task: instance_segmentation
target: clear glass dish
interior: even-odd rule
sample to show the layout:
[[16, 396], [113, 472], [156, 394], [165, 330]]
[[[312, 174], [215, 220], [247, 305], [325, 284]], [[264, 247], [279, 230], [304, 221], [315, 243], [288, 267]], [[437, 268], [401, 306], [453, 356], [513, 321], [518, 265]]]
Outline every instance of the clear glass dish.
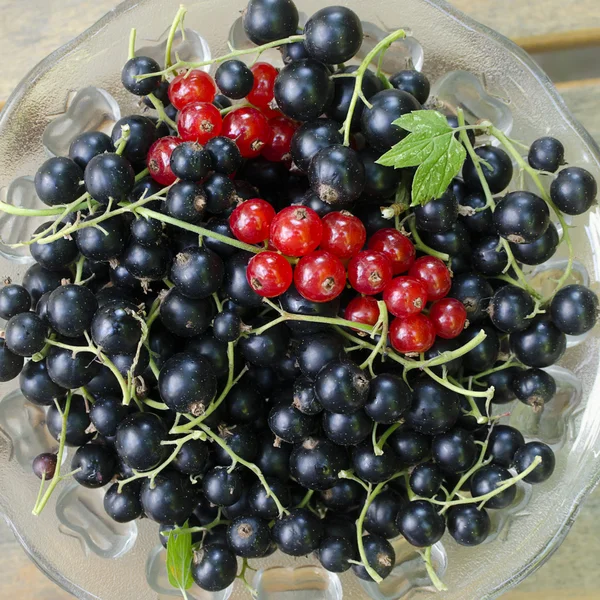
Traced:
[[[449, 590], [436, 593], [424, 575], [422, 564], [401, 539], [396, 541], [398, 562], [393, 578], [383, 587], [363, 586], [351, 575], [327, 576], [312, 558], [296, 560], [277, 554], [265, 561], [255, 561], [260, 569], [253, 582], [263, 599], [314, 599], [405, 598], [457, 600], [494, 598], [539, 567], [560, 545], [586, 496], [600, 479], [600, 381], [598, 377], [600, 341], [596, 332], [583, 339], [572, 339], [564, 361], [553, 370], [560, 382], [560, 391], [551, 408], [536, 417], [516, 406], [511, 417], [529, 434], [553, 444], [559, 459], [554, 477], [533, 492], [527, 485], [520, 488], [518, 502], [509, 515], [496, 516], [493, 539], [475, 551], [459, 547], [446, 537], [434, 550], [434, 562]], [[109, 522], [101, 508], [102, 490], [89, 491], [64, 482], [39, 519], [31, 516], [39, 482], [29, 473], [32, 456], [55, 445], [45, 432], [43, 411], [25, 403], [14, 382], [0, 385], [0, 509], [28, 554], [50, 578], [79, 598], [107, 600], [155, 600], [179, 595], [166, 587], [161, 552], [157, 547], [156, 524], [145, 521], [121, 526]], [[388, 31], [406, 26], [414, 37], [390, 50], [386, 70], [402, 68], [409, 59], [435, 82], [433, 94], [448, 107], [462, 105], [469, 119], [487, 117], [525, 143], [549, 132], [563, 141], [569, 162], [586, 167], [600, 179], [600, 150], [571, 115], [546, 76], [520, 49], [503, 37], [468, 18], [440, 0], [346, 0], [365, 22], [365, 49]], [[158, 53], [178, 0], [128, 0], [79, 37], [48, 57], [26, 76], [10, 98], [0, 118], [0, 198], [16, 204], [35, 206], [30, 177], [50, 151], [60, 152], [79, 129], [109, 128], [120, 115], [141, 111], [134, 98], [121, 89], [119, 74], [127, 52], [127, 40], [131, 26], [138, 28], [138, 47]], [[240, 45], [240, 27], [231, 25], [245, 5], [245, 0], [189, 0], [187, 52], [204, 56], [224, 54], [227, 40]], [[595, 211], [575, 221], [576, 276], [597, 288], [600, 241], [599, 213]], [[27, 256], [0, 245], [3, 276], [19, 281], [27, 265]], [[0, 233], [4, 242], [23, 238], [36, 224], [0, 216]], [[248, 597], [242, 586], [218, 594], [207, 594], [193, 588], [189, 598], [219, 599]], [[561, 269], [560, 258], [533, 274], [540, 284]], [[298, 0], [299, 8], [308, 15], [324, 5], [323, 0]], [[91, 85], [108, 92], [99, 94]]]

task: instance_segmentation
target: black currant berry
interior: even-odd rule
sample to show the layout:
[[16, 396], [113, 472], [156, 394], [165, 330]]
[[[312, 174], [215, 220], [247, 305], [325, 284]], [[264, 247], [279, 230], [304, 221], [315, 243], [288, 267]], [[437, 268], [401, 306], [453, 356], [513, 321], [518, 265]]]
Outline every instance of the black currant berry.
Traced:
[[488, 315], [487, 310], [490, 300], [494, 294], [493, 289], [489, 283], [483, 276], [472, 273], [464, 273], [453, 278], [452, 286], [448, 296], [460, 300], [463, 304], [467, 312], [468, 319], [471, 324], [476, 323], [484, 319]]
[[432, 454], [435, 461], [440, 467], [444, 471], [448, 473], [462, 473], [466, 471], [475, 463], [477, 456], [477, 446], [472, 436], [466, 431], [459, 429], [453, 429], [452, 431], [435, 436], [432, 443]]
[[419, 496], [429, 498], [433, 497], [437, 494], [443, 482], [444, 474], [436, 464], [432, 462], [428, 462], [417, 465], [410, 474], [409, 484], [412, 491]]
[[22, 394], [28, 401], [41, 406], [54, 404], [54, 401], [62, 400], [66, 394], [66, 390], [55, 383], [51, 380], [47, 369], [46, 360], [40, 361], [28, 361], [23, 368], [19, 377], [19, 383]]
[[556, 393], [557, 387], [554, 377], [548, 373], [538, 368], [533, 368], [521, 371], [515, 376], [512, 383], [512, 387], [517, 398], [524, 403], [532, 407], [535, 411], [539, 411], [543, 409], [544, 405], [552, 399]]
[[290, 152], [295, 165], [304, 172], [308, 172], [311, 160], [319, 151], [330, 146], [342, 144], [343, 138], [339, 131], [340, 127], [336, 121], [329, 119], [317, 119], [303, 124], [294, 132], [292, 138]]
[[93, 488], [101, 487], [107, 484], [114, 477], [116, 470], [116, 458], [113, 450], [100, 444], [86, 444], [77, 450], [71, 462], [71, 470], [78, 470], [73, 476], [78, 483], [86, 487]]
[[48, 319], [53, 329], [60, 334], [69, 337], [78, 337], [83, 335], [89, 328], [97, 308], [97, 301], [92, 291], [82, 285], [68, 284], [59, 287], [50, 294], [47, 307]]
[[[257, 366], [269, 366], [285, 353], [289, 338], [289, 331], [284, 324], [279, 324], [268, 329], [262, 333], [249, 336], [241, 339], [238, 344], [244, 358], [249, 362]], [[258, 325], [264, 324], [261, 320]]]
[[[483, 467], [473, 474], [470, 480], [470, 489], [472, 497], [484, 496], [494, 491], [507, 480], [513, 478], [508, 469], [498, 465], [491, 464]], [[488, 509], [498, 509], [505, 508], [511, 505], [516, 496], [516, 487], [513, 485], [498, 493], [486, 501], [484, 506]]]
[[102, 204], [107, 204], [111, 201], [115, 204], [126, 199], [132, 190], [135, 183], [135, 173], [129, 162], [125, 158], [114, 153], [104, 153], [93, 158], [86, 167], [84, 177], [86, 189], [93, 199]]
[[136, 481], [125, 485], [119, 493], [117, 482], [109, 487], [104, 497], [104, 508], [108, 515], [115, 521], [121, 523], [129, 522], [141, 517], [143, 510], [140, 500], [140, 485]]
[[288, 514], [284, 516], [276, 522], [272, 530], [273, 537], [279, 549], [284, 553], [293, 556], [304, 556], [317, 549], [323, 534], [323, 527], [318, 517], [308, 510], [303, 508], [294, 508]]
[[469, 231], [476, 234], [487, 234], [493, 230], [493, 214], [490, 208], [485, 208], [487, 205], [487, 201], [483, 192], [476, 192], [467, 195], [460, 200], [459, 214], [459, 218]]
[[243, 14], [243, 25], [246, 33], [251, 41], [258, 45], [289, 37], [297, 32], [299, 17], [297, 8], [292, 0], [250, 0]]
[[285, 442], [290, 443], [297, 443], [306, 439], [316, 429], [317, 423], [316, 417], [304, 414], [292, 406], [288, 406], [282, 403], [272, 408], [268, 417], [268, 424], [272, 432], [279, 438]]
[[218, 314], [217, 314], [213, 321], [213, 335], [219, 340], [223, 342], [233, 342], [237, 340], [241, 334], [243, 324], [239, 316], [230, 311], [224, 311]]
[[202, 247], [190, 247], [175, 256], [170, 271], [170, 279], [182, 294], [193, 299], [207, 298], [219, 289], [223, 280], [224, 272], [224, 266], [220, 257], [212, 251]]
[[536, 457], [541, 457], [542, 461], [523, 479], [528, 483], [534, 484], [541, 483], [549, 479], [554, 471], [556, 462], [555, 456], [553, 450], [546, 444], [542, 442], [529, 442], [517, 450], [514, 457], [512, 465], [519, 474], [532, 465]]
[[422, 108], [419, 102], [409, 93], [394, 89], [388, 89], [379, 92], [370, 99], [372, 108], [366, 107], [363, 111], [361, 119], [361, 130], [368, 144], [377, 151], [384, 152], [402, 140], [409, 133], [399, 127], [392, 125], [392, 122], [398, 119], [403, 115]]
[[107, 152], [114, 152], [114, 147], [111, 139], [107, 134], [97, 131], [88, 131], [78, 135], [71, 143], [69, 149], [69, 158], [74, 161], [83, 171], [91, 159], [100, 154]]
[[28, 291], [23, 286], [15, 284], [9, 284], [0, 289], [0, 318], [8, 320], [12, 317], [31, 309], [31, 297]]
[[124, 87], [130, 92], [138, 96], [145, 96], [156, 91], [161, 81], [161, 76], [153, 76], [142, 79], [138, 79], [138, 75], [146, 75], [160, 72], [161, 69], [158, 63], [152, 58], [144, 56], [138, 56], [129, 59], [123, 67], [121, 74], [121, 81]]
[[374, 421], [378, 423], [391, 424], [397, 422], [406, 412], [410, 408], [411, 396], [410, 390], [402, 378], [394, 374], [384, 373], [374, 378], [370, 384], [368, 401], [365, 407], [366, 414]]
[[[329, 302], [312, 302], [306, 299], [298, 292], [293, 284], [286, 292], [279, 297], [282, 308], [287, 312], [300, 315], [324, 317], [334, 317], [338, 314], [340, 303], [339, 297]], [[323, 331], [328, 331], [329, 328], [320, 323], [316, 323], [305, 321], [290, 321], [286, 324], [295, 334], [302, 335]], [[304, 374], [311, 375], [303, 369]], [[339, 347], [339, 341], [334, 347]]]
[[322, 418], [322, 424], [323, 430], [327, 437], [336, 444], [342, 446], [354, 446], [364, 441], [372, 433], [373, 422], [362, 409], [350, 414], [342, 414], [325, 411]]
[[166, 212], [172, 217], [179, 220], [193, 224], [201, 221], [205, 211], [207, 199], [203, 187], [196, 183], [188, 181], [182, 181], [175, 184], [170, 188], [165, 201]]
[[131, 304], [114, 301], [105, 305], [96, 312], [91, 323], [91, 335], [95, 344], [108, 354], [135, 354], [141, 335], [141, 325], [137, 313], [137, 307]]
[[126, 418], [130, 411], [129, 407], [124, 405], [120, 398], [109, 396], [97, 399], [94, 403], [89, 412], [90, 419], [97, 431], [102, 435], [111, 437], [116, 435], [118, 425]]
[[125, 250], [122, 258], [123, 264], [130, 272], [135, 277], [147, 281], [157, 281], [166, 277], [171, 259], [171, 254], [169, 249], [166, 244], [160, 243], [150, 247], [139, 244], [134, 242], [129, 244]]
[[271, 536], [267, 521], [255, 516], [241, 516], [234, 519], [228, 527], [227, 536], [227, 541], [229, 546], [234, 552], [238, 556], [245, 558], [259, 558], [264, 556], [271, 542]]
[[369, 380], [365, 373], [354, 363], [346, 358], [328, 364], [319, 372], [315, 381], [315, 391], [322, 406], [328, 411], [346, 414], [350, 414], [365, 406], [369, 392]]
[[208, 332], [201, 336], [189, 339], [185, 347], [185, 351], [197, 355], [201, 356], [208, 360], [216, 377], [221, 378], [226, 377], [229, 372], [229, 363], [227, 353], [227, 344], [218, 340]]
[[44, 346], [48, 327], [44, 322], [36, 313], [30, 312], [24, 312], [11, 317], [6, 324], [4, 335], [6, 347], [13, 353], [19, 356], [28, 357], [42, 350]]
[[431, 437], [410, 429], [404, 428], [399, 428], [388, 438], [388, 443], [398, 459], [401, 465], [406, 467], [416, 465], [430, 457], [431, 453]]
[[214, 303], [209, 299], [193, 300], [183, 295], [177, 288], [173, 288], [168, 293], [163, 300], [160, 307], [160, 315], [163, 325], [172, 333], [181, 337], [191, 337], [199, 335], [208, 329], [214, 313]]
[[287, 117], [301, 121], [310, 121], [318, 118], [326, 109], [333, 97], [334, 85], [327, 67], [323, 64], [311, 58], [307, 58], [287, 64], [279, 73], [276, 79], [274, 89], [274, 96], [279, 108]]
[[596, 198], [597, 190], [597, 184], [595, 178], [585, 169], [578, 167], [569, 167], [560, 171], [550, 187], [550, 194], [553, 201], [560, 211], [570, 215], [579, 215], [584, 213], [590, 209]]
[[471, 237], [465, 225], [461, 222], [457, 221], [446, 231], [439, 233], [434, 233], [422, 232], [423, 241], [429, 246], [435, 250], [448, 254], [453, 257], [470, 254], [471, 250]]
[[355, 545], [351, 540], [341, 537], [335, 537], [325, 537], [321, 542], [316, 554], [319, 561], [324, 568], [330, 572], [339, 573], [347, 571], [351, 566], [350, 560], [356, 560], [357, 556]]
[[204, 147], [204, 151], [207, 152], [211, 160], [212, 168], [217, 172], [225, 175], [229, 175], [236, 172], [242, 166], [243, 160], [240, 152], [234, 141], [228, 138], [219, 136], [209, 140]]
[[439, 515], [434, 505], [424, 500], [417, 500], [408, 503], [402, 507], [397, 517], [397, 526], [400, 532], [411, 545], [418, 547], [425, 547], [433, 545], [440, 540], [445, 530], [444, 516]]
[[176, 147], [171, 154], [170, 163], [171, 171], [180, 179], [185, 181], [198, 182], [205, 178], [213, 167], [213, 160], [209, 151], [196, 142], [184, 142]]
[[512, 285], [506, 285], [496, 291], [489, 306], [490, 317], [495, 327], [501, 331], [507, 333], [524, 330], [530, 323], [530, 316], [534, 310], [534, 303], [533, 299], [528, 292], [519, 287]]
[[418, 380], [413, 386], [412, 401], [411, 406], [406, 418], [408, 425], [420, 433], [431, 435], [439, 434], [449, 430], [455, 423], [460, 413], [460, 404], [458, 395], [430, 379], [424, 378]]
[[[451, 352], [457, 349], [459, 344], [456, 338], [449, 340], [438, 337], [431, 348], [426, 352], [424, 353], [425, 359], [430, 360], [437, 357], [446, 352]], [[449, 361], [443, 363], [443, 365], [432, 366], [428, 367], [439, 376], [443, 376], [444, 367], [448, 376], [454, 377], [459, 373], [462, 366], [462, 357], [457, 357]]]
[[564, 164], [564, 147], [562, 143], [555, 138], [549, 137], [543, 137], [535, 140], [531, 145], [528, 155], [528, 161], [531, 167], [535, 169], [553, 173], [557, 171], [560, 166]]
[[[100, 364], [94, 360], [93, 355], [88, 352], [81, 352], [74, 355], [73, 350], [56, 347], [52, 347], [49, 352], [46, 358], [48, 373], [53, 382], [66, 389], [75, 389], [86, 385], [94, 377], [98, 374], [100, 368]], [[76, 345], [81, 345], [80, 338], [72, 342]]]
[[547, 230], [542, 236], [535, 241], [529, 244], [518, 244], [510, 243], [510, 247], [516, 260], [528, 265], [537, 265], [542, 264], [551, 258], [555, 253], [560, 242], [558, 231], [553, 223], [549, 223]]
[[279, 442], [272, 436], [266, 435], [264, 438], [259, 440], [258, 452], [254, 463], [259, 467], [265, 476], [275, 478], [283, 482], [287, 482], [289, 475], [289, 458], [292, 447], [288, 444]]
[[373, 499], [368, 509], [365, 517], [364, 526], [369, 533], [374, 534], [389, 539], [397, 537], [400, 533], [397, 527], [396, 520], [397, 515], [405, 501], [398, 493], [391, 489], [386, 489]]
[[420, 104], [424, 104], [428, 99], [430, 91], [430, 83], [428, 79], [424, 74], [412, 69], [408, 69], [397, 72], [388, 79], [393, 88], [412, 94]]
[[192, 488], [187, 477], [174, 470], [166, 469], [156, 475], [153, 479], [147, 478], [143, 480], [140, 495], [141, 504], [147, 517], [160, 523], [182, 523], [191, 516], [195, 503], [195, 493]]
[[6, 345], [5, 339], [0, 337], [0, 381], [3, 382], [9, 381], [17, 377], [23, 368], [24, 358], [12, 352]]
[[376, 455], [374, 451], [373, 444], [368, 441], [352, 449], [352, 465], [357, 476], [364, 481], [375, 484], [389, 479], [394, 473], [397, 467], [397, 459], [393, 452], [389, 448], [384, 446], [382, 455]]
[[57, 464], [57, 455], [52, 453], [43, 453], [36, 456], [32, 462], [32, 469], [35, 475], [40, 479], [47, 481], [53, 478], [54, 476]]
[[550, 312], [553, 323], [564, 333], [568, 335], [582, 335], [594, 327], [598, 318], [599, 303], [597, 295], [590, 289], [582, 285], [572, 284], [562, 288], [554, 295], [550, 307]]
[[513, 462], [514, 457], [517, 451], [525, 445], [524, 436], [516, 429], [507, 425], [496, 425], [490, 433], [486, 454], [486, 458], [492, 457], [494, 463], [508, 468]]
[[508, 264], [508, 256], [505, 249], [502, 244], [501, 239], [497, 236], [488, 236], [474, 241], [472, 248], [472, 266], [478, 272], [486, 276], [495, 276], [503, 274]]
[[464, 546], [474, 546], [483, 543], [490, 533], [491, 523], [489, 516], [485, 509], [480, 509], [476, 506], [467, 504], [451, 507], [448, 512], [447, 521], [448, 531], [455, 541]]
[[483, 379], [484, 384], [488, 387], [494, 386], [494, 394], [492, 400], [493, 404], [505, 404], [514, 400], [516, 396], [513, 390], [513, 383], [516, 377], [522, 370], [518, 367], [509, 367], [491, 373]]
[[[240, 251], [237, 248], [221, 241], [208, 236], [204, 238], [204, 245], [223, 259], [227, 259]], [[233, 239], [235, 238], [232, 232], [227, 219], [214, 217], [210, 219], [208, 223], [204, 225], [206, 229]], [[189, 244], [185, 247], [196, 246], [197, 237], [193, 244]], [[187, 248], [181, 248], [178, 252], [185, 249]]]
[[279, 517], [279, 510], [272, 496], [275, 495], [284, 507], [289, 507], [291, 501], [290, 488], [277, 479], [269, 478], [267, 480], [269, 491], [267, 491], [260, 481], [256, 481], [250, 489], [248, 493], [248, 505], [252, 512], [259, 517], [267, 520], [271, 520]]
[[511, 350], [519, 361], [528, 366], [542, 368], [550, 366], [559, 360], [566, 349], [566, 336], [544, 315], [532, 319], [531, 323], [525, 330], [510, 334], [510, 344]]
[[[365, 183], [363, 191], [363, 195], [372, 198], [388, 198], [394, 195], [400, 182], [403, 173], [399, 170], [381, 165], [376, 162], [380, 158], [380, 153], [369, 148], [364, 148], [359, 155], [363, 164], [365, 172]], [[336, 81], [345, 81], [343, 79]]]
[[227, 60], [220, 64], [215, 73], [215, 81], [222, 94], [231, 99], [240, 99], [249, 94], [253, 87], [254, 83], [254, 76], [251, 70], [242, 61], [236, 60]]
[[500, 340], [497, 332], [495, 328], [487, 324], [483, 325], [475, 325], [466, 329], [458, 338], [460, 345], [467, 344], [478, 335], [481, 330], [485, 331], [486, 337], [480, 343], [462, 357], [462, 363], [465, 370], [469, 373], [478, 373], [488, 370], [494, 365], [498, 358], [500, 350]]
[[53, 157], [44, 162], [36, 173], [34, 181], [36, 192], [41, 201], [50, 206], [71, 203], [81, 196], [85, 190], [82, 184], [83, 178], [83, 170], [72, 160], [65, 157]]
[[292, 477], [306, 489], [323, 490], [333, 487], [338, 480], [338, 472], [348, 467], [348, 459], [345, 451], [328, 439], [315, 437], [310, 437], [294, 448], [290, 457], [290, 470]]
[[[382, 579], [387, 577], [391, 573], [396, 561], [395, 551], [389, 541], [382, 537], [371, 534], [363, 537], [363, 545], [368, 564]], [[372, 582], [372, 578], [362, 564], [358, 565], [353, 564], [352, 569], [355, 575], [361, 579]]]
[[359, 155], [352, 149], [342, 145], [333, 145], [318, 152], [311, 161], [308, 173], [310, 184], [313, 191], [327, 204], [338, 206], [343, 206], [351, 204], [359, 197], [363, 190], [365, 182], [365, 170]]
[[530, 192], [520, 191], [509, 193], [497, 204], [493, 214], [495, 230], [499, 235], [513, 243], [517, 244], [534, 242], [544, 234], [550, 224], [550, 214], [548, 205], [542, 198]]
[[226, 545], [214, 544], [208, 544], [203, 546], [194, 554], [194, 558], [192, 564], [192, 576], [195, 582], [200, 588], [209, 592], [217, 592], [226, 589], [235, 581], [237, 573], [237, 560], [235, 554]]
[[[487, 145], [476, 148], [475, 152], [479, 158], [486, 162], [481, 162], [481, 169], [492, 194], [496, 194], [502, 192], [508, 185], [512, 179], [513, 171], [513, 166], [509, 156], [503, 149], [493, 146]], [[468, 156], [464, 164], [462, 173], [464, 182], [471, 190], [478, 191], [482, 191], [483, 189], [473, 163]]]
[[[65, 443], [69, 446], [83, 446], [92, 438], [93, 434], [87, 432], [90, 422], [83, 397], [79, 396], [73, 395], [71, 402], [69, 413], [66, 420], [66, 432]], [[52, 404], [48, 409], [46, 416], [46, 425], [50, 434], [54, 439], [59, 440], [61, 435], [62, 427], [62, 415], [58, 410], [56, 405]], [[65, 400], [60, 400], [59, 405], [62, 412], [65, 408]]]
[[[107, 261], [113, 258], [117, 258], [124, 250], [127, 237], [127, 233], [128, 229], [124, 220], [120, 214], [105, 220], [101, 224], [101, 229], [96, 227], [90, 226], [79, 229], [75, 234], [76, 243], [82, 255], [89, 259], [97, 261]], [[83, 220], [83, 223], [95, 217], [90, 216]]]
[[166, 447], [160, 444], [167, 436], [167, 431], [164, 423], [158, 415], [151, 413], [134, 413], [123, 420], [117, 427], [116, 442], [115, 446], [120, 458], [130, 467], [139, 471], [148, 471], [159, 465], [166, 453]]
[[[35, 242], [30, 245], [30, 251], [33, 258], [44, 268], [53, 271], [61, 270], [73, 262], [78, 257], [78, 249], [75, 240], [70, 236], [66, 236], [58, 239], [52, 242], [46, 243]], [[36, 229], [33, 234], [35, 236], [47, 230], [53, 223], [47, 222]]]
[[434, 233], [440, 233], [449, 230], [456, 221], [458, 217], [458, 203], [451, 189], [448, 189], [440, 198], [431, 200], [425, 204], [414, 208], [415, 222], [416, 226], [419, 230]]
[[319, 493], [319, 498], [326, 507], [335, 511], [339, 511], [346, 512], [361, 506], [365, 498], [365, 490], [356, 481], [345, 479], [338, 479], [338, 481], [330, 488]]
[[220, 173], [214, 172], [203, 183], [206, 199], [206, 210], [212, 214], [218, 214], [225, 213], [233, 207], [236, 200], [236, 188], [230, 178]]
[[144, 163], [151, 146], [158, 138], [158, 131], [155, 122], [151, 119], [147, 117], [139, 115], [131, 115], [121, 119], [115, 123], [111, 136], [113, 145], [117, 147], [122, 136], [124, 127], [129, 127], [129, 136], [122, 154], [130, 163]]

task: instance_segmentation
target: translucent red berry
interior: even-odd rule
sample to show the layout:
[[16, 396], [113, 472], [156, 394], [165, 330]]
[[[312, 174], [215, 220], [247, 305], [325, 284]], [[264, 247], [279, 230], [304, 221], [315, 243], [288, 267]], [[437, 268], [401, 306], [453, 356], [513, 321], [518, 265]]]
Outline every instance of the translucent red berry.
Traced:
[[233, 233], [238, 240], [251, 244], [258, 244], [263, 242], [269, 238], [269, 234], [271, 223], [276, 214], [274, 208], [265, 200], [256, 198], [247, 200], [240, 204], [234, 209], [229, 218], [229, 224]]
[[284, 116], [278, 116], [269, 120], [268, 122], [272, 132], [272, 140], [262, 150], [262, 156], [268, 160], [274, 162], [291, 162], [291, 157], [290, 150], [292, 137], [297, 128], [296, 123]]
[[345, 309], [344, 318], [347, 320], [359, 323], [367, 324], [372, 326], [376, 324], [380, 315], [379, 307], [377, 301], [372, 296], [357, 296], [350, 301]]
[[353, 288], [360, 293], [368, 295], [374, 295], [382, 292], [392, 279], [392, 265], [390, 260], [383, 254], [379, 252], [371, 250], [366, 250], [358, 253], [351, 259], [348, 265], [348, 279]]
[[171, 155], [175, 147], [183, 143], [182, 139], [171, 136], [166, 136], [159, 139], [150, 147], [146, 161], [149, 173], [153, 179], [162, 185], [167, 186], [175, 182], [177, 178], [173, 173], [170, 166]]
[[251, 107], [242, 107], [228, 113], [224, 119], [220, 134], [235, 141], [243, 157], [248, 158], [256, 157], [260, 155], [264, 147], [270, 143], [273, 135], [267, 119], [258, 109]]
[[427, 291], [428, 301], [433, 301], [438, 300], [446, 296], [450, 290], [452, 283], [451, 274], [448, 268], [440, 259], [430, 256], [424, 256], [417, 259], [409, 270], [409, 275], [423, 282]]
[[169, 99], [173, 105], [177, 110], [181, 110], [187, 105], [194, 102], [206, 102], [210, 103], [213, 101], [217, 91], [216, 85], [212, 77], [204, 71], [200, 70], [193, 70], [187, 73], [176, 76], [169, 85], [168, 93]]
[[263, 108], [267, 107], [273, 102], [274, 96], [274, 84], [278, 74], [278, 70], [270, 64], [265, 62], [257, 62], [250, 68], [254, 76], [254, 84], [252, 90], [247, 96], [247, 100], [253, 105], [259, 108]]
[[281, 255], [274, 252], [266, 251], [255, 255], [249, 261], [246, 272], [246, 276], [249, 284], [255, 292], [261, 296], [270, 298], [278, 296], [286, 291], [290, 286], [292, 282], [293, 276], [292, 268], [289, 262]]
[[389, 311], [396, 317], [404, 317], [421, 312], [425, 306], [427, 301], [427, 290], [422, 282], [414, 278], [406, 276], [401, 276], [393, 279], [383, 292], [383, 299]]
[[273, 219], [270, 229], [270, 241], [273, 247], [286, 255], [297, 257], [307, 255], [318, 247], [322, 236], [322, 223], [317, 213], [309, 207], [299, 206], [291, 206], [283, 209]]
[[322, 218], [323, 228], [323, 234], [320, 245], [321, 249], [328, 251], [343, 259], [352, 257], [362, 249], [366, 240], [366, 230], [361, 220], [346, 211], [333, 212], [326, 215]]
[[212, 138], [218, 136], [221, 131], [222, 125], [222, 117], [217, 107], [210, 103], [200, 102], [195, 102], [185, 106], [178, 114], [177, 121], [178, 131], [181, 138], [186, 141], [192, 141], [197, 142], [203, 145]]
[[346, 276], [344, 265], [337, 257], [327, 252], [319, 250], [301, 258], [294, 269], [294, 283], [299, 293], [308, 300], [315, 302], [325, 302], [335, 299], [345, 288]]
[[448, 339], [452, 339], [456, 337], [464, 330], [467, 319], [467, 313], [463, 303], [456, 299], [452, 298], [442, 298], [432, 304], [429, 313], [429, 318], [433, 324], [437, 335], [441, 338]]
[[410, 240], [404, 235], [395, 229], [391, 228], [384, 228], [376, 232], [370, 239], [367, 248], [381, 252], [387, 256], [392, 262], [394, 276], [407, 272], [415, 261], [416, 251], [414, 246]]
[[403, 354], [427, 352], [435, 342], [435, 329], [428, 317], [421, 313], [419, 313], [403, 318], [396, 318], [391, 324], [389, 332], [389, 338], [394, 349]]

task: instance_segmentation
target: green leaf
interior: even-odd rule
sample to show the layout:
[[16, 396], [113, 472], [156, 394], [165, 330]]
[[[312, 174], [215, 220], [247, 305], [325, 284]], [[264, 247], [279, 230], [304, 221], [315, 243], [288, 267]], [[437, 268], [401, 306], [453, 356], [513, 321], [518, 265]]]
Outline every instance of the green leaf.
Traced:
[[[183, 530], [171, 530], [168, 534], [166, 566], [170, 585], [181, 590], [185, 598], [185, 590], [189, 589], [193, 584], [193, 580], [191, 570], [193, 556], [192, 543], [192, 536], [191, 532], [180, 532]], [[188, 525], [186, 521], [182, 529], [186, 529]]]
[[412, 206], [423, 204], [442, 195], [446, 190], [455, 176], [459, 173], [466, 158], [466, 150], [455, 136], [456, 131], [448, 124], [445, 116], [433, 110], [421, 110], [404, 115], [392, 123], [409, 132], [408, 136], [403, 139], [377, 160], [377, 164], [396, 168], [417, 167], [412, 186]]

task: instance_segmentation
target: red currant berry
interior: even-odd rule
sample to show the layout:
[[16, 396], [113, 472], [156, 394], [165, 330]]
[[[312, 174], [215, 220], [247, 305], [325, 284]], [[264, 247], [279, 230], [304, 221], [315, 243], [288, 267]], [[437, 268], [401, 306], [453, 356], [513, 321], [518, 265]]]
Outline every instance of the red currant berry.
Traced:
[[389, 337], [392, 345], [395, 350], [404, 354], [421, 353], [425, 352], [431, 348], [435, 341], [435, 329], [428, 317], [421, 313], [418, 313], [405, 318], [396, 318], [391, 324], [389, 332]]
[[333, 255], [327, 252], [319, 250], [301, 258], [294, 269], [294, 283], [299, 293], [308, 300], [314, 302], [325, 302], [333, 300], [344, 290], [346, 279], [345, 269], [341, 261]]
[[404, 317], [421, 312], [425, 306], [427, 301], [427, 290], [422, 282], [414, 278], [405, 276], [401, 276], [393, 279], [383, 292], [383, 299], [389, 311], [396, 317]]
[[373, 326], [377, 323], [380, 313], [377, 302], [372, 296], [357, 296], [350, 301], [345, 309], [344, 318], [350, 321], [366, 324]]
[[456, 338], [464, 329], [467, 321], [467, 313], [463, 303], [456, 299], [452, 298], [443, 298], [433, 303], [429, 312], [429, 318], [433, 324], [437, 335], [441, 338], [448, 339]]
[[423, 282], [427, 291], [427, 301], [436, 301], [446, 296], [450, 290], [452, 283], [450, 271], [440, 259], [429, 256], [424, 256], [417, 259], [409, 270], [409, 275]]
[[318, 247], [322, 236], [322, 223], [317, 213], [309, 207], [299, 206], [291, 206], [283, 209], [273, 219], [270, 229], [270, 241], [273, 247], [286, 255], [297, 257], [307, 255]]
[[263, 242], [269, 238], [270, 225], [276, 213], [273, 207], [266, 201], [258, 198], [244, 201], [234, 209], [229, 218], [229, 224], [232, 231], [236, 238], [243, 242], [251, 244], [258, 244]]
[[385, 254], [392, 262], [394, 275], [398, 275], [407, 272], [414, 262], [416, 253], [415, 247], [407, 237], [395, 229], [391, 228], [384, 228], [376, 232], [370, 239], [368, 244], [368, 248]]
[[366, 238], [366, 230], [361, 220], [346, 211], [333, 212], [326, 215], [322, 218], [323, 228], [323, 234], [320, 246], [322, 249], [332, 253], [342, 259], [349, 258], [356, 254], [363, 248]]
[[292, 137], [298, 126], [289, 119], [283, 116], [279, 116], [269, 120], [269, 125], [271, 129], [273, 136], [270, 142], [262, 150], [262, 156], [268, 160], [274, 162], [291, 162], [291, 157], [290, 150]]
[[212, 104], [203, 102], [195, 102], [185, 106], [178, 114], [177, 121], [178, 131], [181, 138], [185, 141], [190, 141], [197, 142], [203, 145], [210, 139], [219, 135], [222, 127], [222, 118], [218, 108]]
[[177, 178], [173, 173], [170, 166], [170, 161], [171, 155], [174, 149], [184, 141], [179, 138], [171, 136], [166, 136], [157, 140], [149, 149], [146, 161], [149, 173], [153, 179], [162, 185], [167, 186], [173, 184]]
[[247, 100], [253, 105], [259, 108], [267, 108], [274, 99], [274, 85], [279, 71], [275, 67], [268, 63], [262, 62], [257, 62], [250, 69], [254, 76], [254, 84], [252, 90], [247, 96]]
[[293, 276], [292, 268], [289, 262], [281, 255], [274, 252], [267, 251], [254, 255], [247, 264], [246, 276], [249, 284], [255, 292], [261, 296], [270, 298], [278, 296], [286, 291], [290, 286], [292, 282]]
[[181, 110], [187, 105], [194, 102], [204, 102], [211, 103], [214, 99], [217, 89], [216, 85], [212, 77], [207, 73], [201, 70], [192, 70], [191, 72], [179, 75], [174, 78], [170, 84], [168, 90], [168, 96], [170, 101], [177, 110]]
[[380, 293], [389, 284], [392, 279], [392, 265], [390, 260], [382, 253], [370, 250], [366, 250], [358, 253], [351, 259], [348, 265], [348, 279], [353, 288], [360, 293], [368, 295], [374, 295]]
[[223, 121], [221, 135], [229, 138], [235, 141], [243, 157], [247, 158], [251, 158], [259, 156], [263, 148], [270, 143], [273, 135], [266, 117], [258, 110], [252, 107], [242, 107], [227, 114]]

